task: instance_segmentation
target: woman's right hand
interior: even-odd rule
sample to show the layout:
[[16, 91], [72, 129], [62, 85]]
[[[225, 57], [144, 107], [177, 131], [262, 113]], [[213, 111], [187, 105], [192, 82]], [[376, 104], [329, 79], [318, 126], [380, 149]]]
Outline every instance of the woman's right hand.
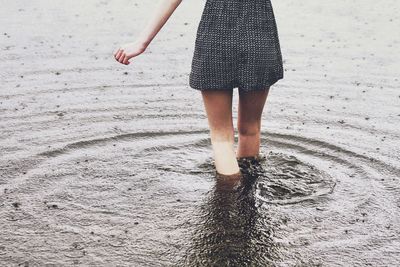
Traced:
[[114, 58], [119, 62], [126, 65], [130, 64], [129, 60], [134, 57], [142, 53], [146, 50], [147, 46], [141, 42], [135, 41], [137, 42], [128, 43], [121, 45], [114, 53]]

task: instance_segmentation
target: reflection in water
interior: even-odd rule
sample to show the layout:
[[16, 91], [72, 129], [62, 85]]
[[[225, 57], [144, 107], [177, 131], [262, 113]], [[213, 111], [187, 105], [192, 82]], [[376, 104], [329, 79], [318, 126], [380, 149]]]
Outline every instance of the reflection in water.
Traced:
[[205, 204], [202, 206], [196, 229], [193, 237], [191, 246], [186, 253], [184, 265], [191, 266], [242, 266], [247, 265], [266, 266], [271, 265], [273, 261], [276, 261], [277, 253], [276, 245], [272, 241], [272, 228], [264, 212], [259, 212], [260, 207], [257, 203], [255, 196], [255, 183], [260, 174], [261, 166], [258, 162], [245, 159], [239, 162], [243, 175], [241, 179], [216, 178], [216, 183]]

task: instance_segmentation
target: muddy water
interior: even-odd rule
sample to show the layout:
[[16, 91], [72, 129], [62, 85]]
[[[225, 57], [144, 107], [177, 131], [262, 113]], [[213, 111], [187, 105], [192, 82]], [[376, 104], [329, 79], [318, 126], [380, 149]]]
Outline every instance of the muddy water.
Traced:
[[[400, 23], [398, 2], [390, 0], [383, 7], [375, 1], [337, 1], [326, 3], [311, 1], [275, 1], [274, 5], [285, 62], [285, 78], [272, 88], [263, 114], [261, 152], [264, 157], [259, 162], [243, 161], [240, 165], [246, 176], [238, 183], [216, 180], [205, 114], [199, 93], [187, 85], [196, 28], [204, 1], [184, 1], [144, 54], [126, 67], [115, 63], [111, 55], [116, 45], [131, 40], [139, 32], [156, 3], [124, 1], [42, 1], [8, 1], [0, 10], [1, 39], [0, 140], [0, 266], [360, 266], [396, 266], [400, 260], [400, 161], [399, 56], [397, 49], [400, 38], [396, 33]], [[234, 119], [236, 123], [238, 94], [234, 91]]]

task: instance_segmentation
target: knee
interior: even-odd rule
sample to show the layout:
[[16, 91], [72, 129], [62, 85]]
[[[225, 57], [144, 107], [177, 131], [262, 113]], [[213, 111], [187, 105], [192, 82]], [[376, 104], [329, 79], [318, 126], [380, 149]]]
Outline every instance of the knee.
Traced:
[[256, 136], [260, 134], [260, 126], [257, 124], [253, 124], [249, 125], [239, 125], [238, 127], [238, 131], [239, 135], [244, 136]]

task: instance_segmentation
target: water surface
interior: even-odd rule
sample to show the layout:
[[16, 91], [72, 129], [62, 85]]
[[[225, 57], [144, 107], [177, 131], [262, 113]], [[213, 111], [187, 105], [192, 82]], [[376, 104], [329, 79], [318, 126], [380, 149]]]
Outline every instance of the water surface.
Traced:
[[[207, 122], [200, 93], [187, 86], [196, 29], [203, 3], [194, 1], [183, 2], [145, 53], [128, 67], [116, 64], [112, 56], [113, 49], [122, 42], [127, 42], [139, 33], [155, 3], [124, 1], [28, 1], [7, 2], [0, 11], [1, 35], [0, 148], [0, 261], [2, 266], [118, 266], [395, 266], [400, 260], [400, 211], [400, 166], [399, 55], [396, 49], [400, 39], [394, 32], [400, 27], [399, 6], [395, 0], [379, 7], [377, 1], [336, 1], [331, 3], [284, 1], [273, 2], [285, 61], [285, 78], [271, 89], [263, 115], [261, 145], [262, 161], [241, 165], [245, 173], [243, 181], [234, 184], [216, 180]], [[234, 90], [234, 119], [236, 124], [238, 94]]]

